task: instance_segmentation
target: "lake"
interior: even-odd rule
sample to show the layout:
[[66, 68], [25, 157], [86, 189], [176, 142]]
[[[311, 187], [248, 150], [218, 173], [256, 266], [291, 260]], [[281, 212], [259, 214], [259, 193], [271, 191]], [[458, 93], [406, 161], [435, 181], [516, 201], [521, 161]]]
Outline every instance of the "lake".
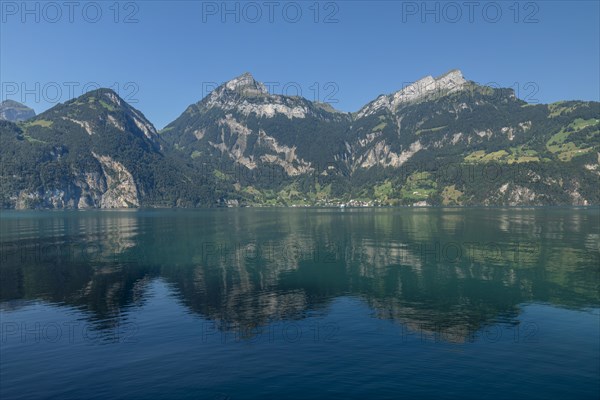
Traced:
[[600, 394], [600, 211], [596, 208], [487, 209], [483, 208], [247, 209], [201, 210], [45, 211], [2, 211], [0, 234], [1, 249], [0, 286], [1, 347], [0, 399], [60, 398], [195, 399], [337, 398], [354, 399], [413, 398], [514, 399], [597, 399]]

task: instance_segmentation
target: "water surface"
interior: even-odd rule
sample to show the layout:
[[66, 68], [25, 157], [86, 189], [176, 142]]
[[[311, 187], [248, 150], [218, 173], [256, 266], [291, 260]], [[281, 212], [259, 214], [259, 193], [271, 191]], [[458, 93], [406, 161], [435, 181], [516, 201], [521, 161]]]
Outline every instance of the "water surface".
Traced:
[[0, 234], [1, 398], [181, 398], [200, 399], [297, 398], [520, 398], [537, 399], [566, 398], [597, 399], [600, 393], [599, 210], [593, 209], [551, 208], [532, 209], [258, 209], [2, 212]]

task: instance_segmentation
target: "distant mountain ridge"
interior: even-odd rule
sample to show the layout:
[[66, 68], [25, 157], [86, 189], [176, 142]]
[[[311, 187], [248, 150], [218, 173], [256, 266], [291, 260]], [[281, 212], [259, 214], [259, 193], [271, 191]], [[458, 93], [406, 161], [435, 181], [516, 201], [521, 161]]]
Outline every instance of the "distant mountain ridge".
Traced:
[[108, 89], [100, 89], [59, 105], [25, 122], [0, 122], [2, 161], [11, 160], [2, 170], [2, 204], [6, 208], [211, 207], [215, 206], [462, 205], [600, 205], [598, 183], [600, 176], [600, 102], [569, 101], [550, 104], [529, 104], [517, 98], [511, 89], [496, 89], [469, 82], [458, 69], [435, 78], [428, 76], [389, 95], [381, 95], [354, 113], [345, 113], [301, 97], [272, 94], [248, 72], [222, 84], [158, 132], [144, 116]]
[[34, 110], [18, 102], [11, 100], [5, 100], [0, 103], [0, 120], [4, 120], [13, 122], [22, 121], [32, 118], [36, 115]]
[[464, 78], [461, 71], [454, 69], [436, 78], [431, 76], [427, 76], [417, 81], [390, 95], [382, 95], [372, 102], [368, 104], [358, 111], [358, 118], [364, 117], [381, 109], [385, 108], [393, 112], [400, 106], [424, 99], [426, 99], [430, 96], [447, 94], [461, 90], [466, 86], [467, 82]]

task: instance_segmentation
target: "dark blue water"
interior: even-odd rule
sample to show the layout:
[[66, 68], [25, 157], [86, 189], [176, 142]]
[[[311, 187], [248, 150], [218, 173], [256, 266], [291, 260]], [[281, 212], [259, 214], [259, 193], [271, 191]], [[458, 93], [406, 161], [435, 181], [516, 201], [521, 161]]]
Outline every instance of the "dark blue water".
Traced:
[[600, 392], [599, 210], [595, 209], [372, 209], [350, 210], [296, 209], [234, 209], [197, 211], [2, 212], [0, 285], [1, 349], [0, 398], [186, 398], [195, 399], [300, 398], [457, 398], [598, 399]]

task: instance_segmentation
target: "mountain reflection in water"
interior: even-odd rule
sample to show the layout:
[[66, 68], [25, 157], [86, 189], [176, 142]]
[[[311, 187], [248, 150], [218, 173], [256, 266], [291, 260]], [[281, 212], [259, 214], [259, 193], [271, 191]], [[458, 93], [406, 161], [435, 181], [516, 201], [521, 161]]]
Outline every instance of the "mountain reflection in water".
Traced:
[[348, 297], [360, 299], [373, 310], [374, 315], [420, 331], [445, 332], [445, 340], [463, 342], [470, 334], [495, 321], [514, 321], [523, 303], [542, 302], [565, 308], [582, 309], [599, 306], [598, 210], [587, 209], [366, 209], [341, 211], [325, 209], [238, 209], [195, 211], [172, 210], [4, 213], [2, 225], [1, 309], [16, 310], [33, 301], [80, 309], [101, 332], [111, 335], [111, 327], [118, 326], [127, 309], [145, 303], [148, 285], [160, 278], [188, 310], [211, 321], [221, 330], [242, 330], [247, 333], [276, 321], [297, 320], [314, 311], [325, 312], [335, 298]]

